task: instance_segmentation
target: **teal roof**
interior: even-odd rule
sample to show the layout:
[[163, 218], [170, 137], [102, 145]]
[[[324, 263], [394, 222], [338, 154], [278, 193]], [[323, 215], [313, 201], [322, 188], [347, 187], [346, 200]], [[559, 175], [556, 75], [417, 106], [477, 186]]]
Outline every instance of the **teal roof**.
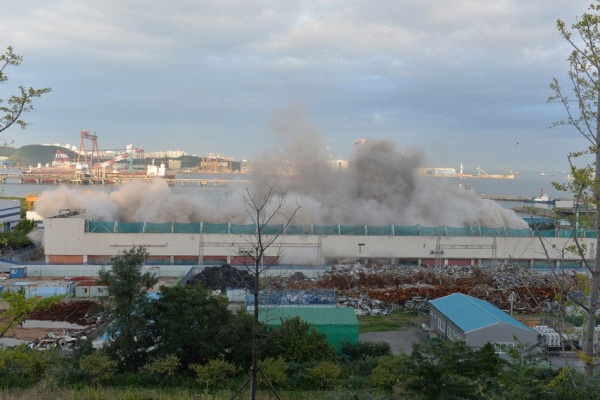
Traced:
[[504, 323], [526, 330], [531, 330], [531, 329], [505, 312], [499, 309], [490, 303], [462, 293], [456, 293], [434, 300], [430, 301], [430, 304], [442, 313], [465, 333], [479, 329], [498, 323]]
[[297, 317], [315, 326], [322, 325], [354, 325], [358, 326], [358, 321], [355, 312], [353, 308], [340, 308], [300, 307], [275, 307], [263, 308], [261, 307], [259, 311], [259, 320], [274, 326], [279, 326], [282, 319]]

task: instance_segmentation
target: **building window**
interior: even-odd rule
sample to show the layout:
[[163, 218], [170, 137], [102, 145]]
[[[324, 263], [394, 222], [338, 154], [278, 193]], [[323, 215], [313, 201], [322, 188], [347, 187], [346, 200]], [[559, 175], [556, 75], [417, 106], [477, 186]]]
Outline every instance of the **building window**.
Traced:
[[446, 326], [445, 321], [441, 318], [439, 318], [438, 321], [438, 327], [440, 331], [445, 333], [445, 330]]
[[463, 337], [455, 330], [449, 326], [448, 325], [447, 334], [448, 338], [453, 341], [462, 340], [463, 340]]
[[104, 293], [104, 288], [98, 288], [97, 292], [100, 293]]
[[507, 342], [505, 343], [493, 343], [496, 355], [497, 354], [507, 354], [509, 349], [514, 348], [514, 343], [512, 342]]

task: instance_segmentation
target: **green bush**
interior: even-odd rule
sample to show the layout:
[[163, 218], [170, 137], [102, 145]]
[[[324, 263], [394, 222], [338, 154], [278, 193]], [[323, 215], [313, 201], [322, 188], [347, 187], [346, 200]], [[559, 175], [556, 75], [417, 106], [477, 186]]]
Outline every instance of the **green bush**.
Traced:
[[111, 359], [107, 356], [98, 352], [80, 358], [79, 364], [80, 368], [89, 376], [93, 384], [97, 385], [110, 379], [117, 372], [117, 362]]
[[408, 360], [406, 355], [397, 355], [395, 356], [385, 356], [378, 359], [378, 364], [373, 370], [370, 376], [372, 384], [376, 387], [391, 389], [398, 381], [400, 375], [407, 364]]
[[[286, 361], [282, 357], [274, 358], [269, 357], [260, 362], [259, 365], [263, 372], [267, 377], [273, 386], [284, 384], [288, 379], [287, 371], [288, 367]], [[259, 372], [258, 379], [260, 384], [265, 385], [267, 384], [263, 376]]]
[[45, 372], [43, 379], [45, 386], [49, 388], [54, 388], [73, 387], [80, 386], [88, 383], [88, 377], [85, 372], [78, 367], [78, 365], [70, 360], [64, 360], [63, 362], [55, 364], [49, 367]]
[[339, 363], [343, 371], [340, 380], [340, 385], [347, 389], [362, 390], [371, 389], [373, 386], [370, 377], [374, 369], [378, 364], [378, 358], [368, 357], [364, 359], [355, 361], [347, 361]]
[[43, 376], [47, 369], [58, 362], [58, 358], [55, 351], [42, 352], [30, 349], [23, 345], [11, 349], [0, 347], [0, 385], [7, 387], [25, 387], [39, 381]]
[[176, 355], [171, 354], [163, 357], [157, 358], [144, 365], [142, 369], [144, 372], [149, 374], [155, 377], [160, 380], [165, 378], [165, 377], [173, 375], [180, 366], [180, 362]]
[[236, 375], [240, 372], [240, 368], [232, 363], [219, 359], [214, 359], [203, 365], [194, 364], [191, 367], [200, 381], [208, 388], [224, 387], [224, 381], [228, 378], [234, 377]]
[[334, 384], [341, 374], [342, 370], [338, 365], [330, 361], [322, 361], [314, 367], [308, 370], [309, 375], [312, 379], [315, 387], [319, 387], [323, 389], [333, 389]]
[[390, 344], [384, 341], [377, 342], [359, 342], [355, 344], [347, 342], [342, 342], [341, 350], [342, 356], [351, 361], [359, 360], [363, 360], [368, 357], [375, 357], [373, 358], [392, 355]]

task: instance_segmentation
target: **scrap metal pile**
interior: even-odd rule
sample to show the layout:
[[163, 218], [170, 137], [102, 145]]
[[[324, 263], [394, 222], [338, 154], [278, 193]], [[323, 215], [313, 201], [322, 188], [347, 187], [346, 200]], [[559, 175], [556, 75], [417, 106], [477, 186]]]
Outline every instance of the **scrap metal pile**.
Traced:
[[201, 285], [206, 288], [213, 290], [221, 290], [223, 293], [228, 287], [243, 288], [249, 288], [253, 287], [253, 277], [246, 271], [232, 267], [228, 264], [225, 264], [219, 267], [206, 267], [198, 274], [191, 279], [189, 283], [191, 285]]
[[98, 311], [99, 303], [87, 300], [63, 301], [47, 308], [30, 313], [27, 317], [28, 320], [53, 321], [67, 322], [73, 324], [79, 328], [75, 329], [64, 329], [60, 332], [48, 332], [45, 336], [37, 338], [29, 343], [28, 347], [41, 350], [55, 348], [62, 350], [66, 350], [73, 349], [80, 340], [84, 340], [97, 331], [99, 326], [104, 322]]
[[[373, 266], [357, 265], [337, 265], [321, 278], [315, 281], [290, 282], [288, 287], [299, 289], [322, 288], [333, 289], [352, 306], [357, 305], [366, 310], [383, 308], [388, 310], [401, 306], [415, 298], [426, 298], [430, 300], [458, 292], [467, 294], [490, 302], [499, 308], [507, 310], [511, 308], [517, 312], [539, 312], [553, 306], [556, 300], [563, 298], [566, 291], [580, 290], [575, 273], [566, 271], [559, 276], [551, 273], [539, 273], [529, 268], [518, 265], [501, 265], [493, 267], [452, 266], [432, 267], [396, 266]], [[557, 284], [560, 279], [561, 286]]]

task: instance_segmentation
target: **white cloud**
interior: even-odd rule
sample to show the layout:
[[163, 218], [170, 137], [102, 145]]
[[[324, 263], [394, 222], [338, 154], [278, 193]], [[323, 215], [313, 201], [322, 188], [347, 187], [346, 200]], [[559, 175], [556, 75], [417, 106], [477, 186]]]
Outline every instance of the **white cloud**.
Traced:
[[[490, 150], [482, 143], [508, 133], [531, 136], [544, 149], [529, 157], [514, 158], [515, 164], [538, 163], [563, 158], [565, 134], [577, 146], [577, 135], [566, 131], [549, 135], [546, 129], [561, 111], [545, 103], [552, 78], [566, 76], [568, 49], [554, 27], [559, 18], [570, 24], [587, 9], [585, 3], [505, 0], [488, 1], [466, 0], [340, 1], [212, 1], [180, 0], [176, 2], [47, 0], [6, 3], [0, 16], [0, 36], [25, 58], [21, 67], [11, 70], [11, 83], [53, 87], [54, 92], [39, 101], [29, 119], [33, 124], [24, 132], [8, 131], [19, 144], [75, 141], [82, 128], [100, 132], [103, 147], [117, 147], [129, 143], [143, 143], [150, 149], [169, 148], [180, 136], [189, 153], [226, 153], [238, 158], [250, 158], [262, 147], [272, 115], [298, 101], [304, 104], [312, 121], [340, 157], [350, 153], [355, 135], [388, 138], [432, 149], [431, 137], [452, 137], [456, 144], [478, 132], [482, 153]], [[504, 166], [513, 149], [498, 144], [486, 160]], [[11, 88], [0, 86], [0, 99]]]

